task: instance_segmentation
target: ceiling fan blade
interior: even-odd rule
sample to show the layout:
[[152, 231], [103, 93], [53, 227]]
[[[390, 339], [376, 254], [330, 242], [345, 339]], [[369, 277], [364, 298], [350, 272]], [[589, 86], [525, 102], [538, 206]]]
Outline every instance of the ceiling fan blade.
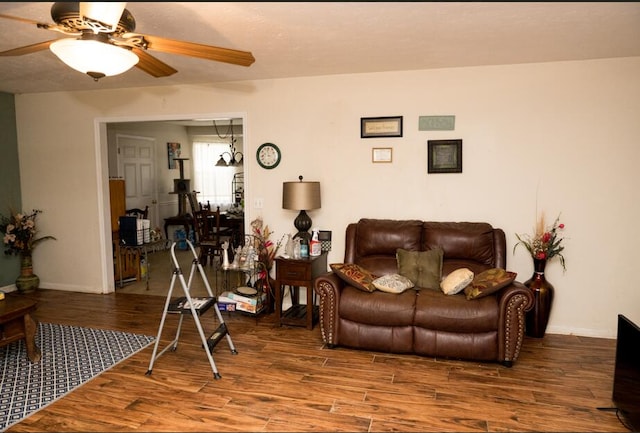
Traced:
[[25, 18], [17, 17], [9, 15], [1, 14], [0, 13], [0, 18], [10, 19], [30, 24], [33, 24], [39, 27], [45, 27], [45, 28], [51, 24], [41, 23], [37, 21]]
[[177, 70], [151, 55], [144, 50], [137, 48], [132, 48], [132, 52], [136, 54], [139, 58], [139, 62], [134, 66], [155, 77], [166, 77], [175, 74]]
[[0, 18], [9, 19], [35, 25], [37, 28], [49, 30], [54, 31], [70, 36], [77, 36], [81, 35], [81, 32], [67, 27], [49, 23], [44, 23], [29, 19], [25, 18], [8, 15], [4, 14], [0, 14]]
[[41, 42], [34, 44], [13, 49], [2, 52], [0, 52], [0, 56], [19, 56], [36, 52], [48, 49], [51, 44], [58, 39], [54, 39], [49, 41]]
[[256, 60], [250, 52], [236, 50], [170, 39], [161, 37], [145, 35], [141, 35], [148, 43], [147, 49], [169, 53], [194, 57], [244, 66], [249, 66]]

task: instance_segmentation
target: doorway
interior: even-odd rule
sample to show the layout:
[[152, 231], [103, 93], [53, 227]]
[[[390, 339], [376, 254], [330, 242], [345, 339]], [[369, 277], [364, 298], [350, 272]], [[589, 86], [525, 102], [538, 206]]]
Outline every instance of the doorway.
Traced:
[[[170, 195], [173, 188], [173, 179], [180, 176], [172, 172], [168, 175], [166, 171], [166, 142], [173, 142], [177, 140], [163, 129], [174, 128], [176, 125], [198, 129], [198, 122], [211, 126], [213, 118], [222, 121], [232, 119], [241, 120], [236, 124], [240, 126], [244, 153], [250, 155], [252, 150], [248, 147], [246, 113], [217, 113], [182, 116], [159, 116], [120, 118], [104, 118], [96, 119], [97, 131], [96, 145], [99, 157], [97, 159], [97, 170], [101, 187], [99, 193], [103, 197], [100, 201], [102, 207], [99, 217], [99, 223], [102, 228], [100, 237], [103, 261], [102, 280], [103, 293], [111, 293], [115, 291], [115, 281], [113, 273], [113, 261], [110, 222], [110, 210], [108, 180], [115, 167], [119, 162], [119, 158], [113, 151], [116, 135], [112, 127], [120, 125], [128, 132], [120, 134], [123, 141], [137, 141], [149, 139], [154, 142], [153, 150], [154, 152], [155, 170], [148, 166], [142, 169], [145, 173], [140, 173], [141, 167], [128, 169], [140, 179], [152, 179], [155, 171], [155, 202], [150, 210], [155, 222], [161, 226], [166, 218], [175, 214], [178, 208], [177, 195]], [[250, 168], [245, 164], [242, 169], [244, 174], [244, 185], [245, 202], [249, 202]], [[191, 142], [191, 135], [207, 135], [207, 133], [186, 134], [179, 140], [186, 144]], [[135, 188], [144, 196], [149, 189], [148, 185], [141, 184]], [[162, 131], [156, 134], [150, 133], [150, 127]], [[127, 170], [123, 165], [122, 169], [123, 177]], [[249, 215], [245, 215], [244, 221], [250, 221]], [[196, 119], [210, 119], [205, 121]]]

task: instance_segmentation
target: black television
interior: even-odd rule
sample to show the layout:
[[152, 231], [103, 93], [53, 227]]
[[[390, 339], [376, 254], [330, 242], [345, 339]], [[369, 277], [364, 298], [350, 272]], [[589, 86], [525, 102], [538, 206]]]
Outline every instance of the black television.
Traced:
[[625, 427], [633, 431], [640, 431], [640, 328], [630, 320], [623, 315], [618, 314], [618, 323], [612, 400], [620, 420]]

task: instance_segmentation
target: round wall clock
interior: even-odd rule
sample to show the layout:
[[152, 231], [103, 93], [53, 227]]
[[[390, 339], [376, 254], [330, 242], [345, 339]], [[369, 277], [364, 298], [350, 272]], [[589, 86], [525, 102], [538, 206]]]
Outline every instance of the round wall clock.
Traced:
[[280, 163], [281, 159], [281, 151], [275, 144], [271, 143], [264, 143], [258, 147], [256, 154], [257, 161], [262, 168], [269, 169], [273, 169]]

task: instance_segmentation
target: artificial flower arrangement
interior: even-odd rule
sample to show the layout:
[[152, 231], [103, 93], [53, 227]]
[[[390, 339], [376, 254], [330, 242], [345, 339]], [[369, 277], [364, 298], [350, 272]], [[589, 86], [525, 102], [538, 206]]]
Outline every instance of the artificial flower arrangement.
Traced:
[[266, 278], [273, 265], [275, 257], [283, 241], [284, 236], [276, 243], [269, 239], [273, 232], [269, 230], [269, 225], [263, 226], [263, 221], [260, 216], [251, 222], [252, 232], [255, 237], [256, 243], [254, 246], [257, 252], [259, 261], [264, 264], [264, 268], [259, 271], [258, 278]]
[[48, 239], [56, 239], [52, 236], [45, 236], [36, 238], [37, 229], [36, 228], [36, 219], [38, 214], [43, 212], [40, 210], [33, 210], [30, 214], [20, 213], [12, 213], [10, 217], [0, 216], [0, 229], [4, 235], [3, 239], [5, 247], [5, 255], [16, 254], [30, 255], [37, 244]]
[[560, 215], [557, 217], [552, 225], [548, 227], [545, 224], [545, 217], [543, 212], [536, 224], [534, 236], [515, 234], [519, 242], [514, 245], [514, 252], [518, 245], [524, 246], [529, 252], [533, 259], [544, 260], [549, 260], [558, 255], [562, 268], [566, 271], [565, 260], [562, 253], [564, 249], [562, 243], [563, 239], [559, 232], [565, 228], [564, 224], [560, 222]]

